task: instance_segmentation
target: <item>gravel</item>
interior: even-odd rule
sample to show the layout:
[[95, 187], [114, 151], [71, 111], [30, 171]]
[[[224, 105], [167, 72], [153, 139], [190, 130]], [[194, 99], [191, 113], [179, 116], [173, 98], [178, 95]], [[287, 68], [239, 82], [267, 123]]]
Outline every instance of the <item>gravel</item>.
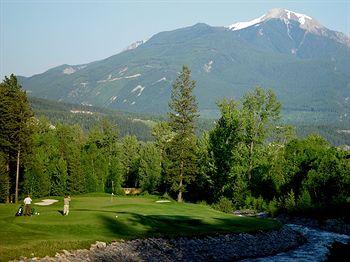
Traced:
[[182, 237], [173, 239], [157, 238], [138, 239], [129, 241], [120, 241], [109, 244], [102, 242], [97, 242], [91, 246], [90, 250], [78, 250], [70, 252], [65, 250], [53, 257], [22, 259], [20, 261], [125, 261], [229, 261], [247, 258], [266, 256], [293, 249], [304, 243], [304, 238], [299, 234], [287, 227], [282, 227], [280, 230], [250, 234], [246, 233], [221, 235], [202, 237]]

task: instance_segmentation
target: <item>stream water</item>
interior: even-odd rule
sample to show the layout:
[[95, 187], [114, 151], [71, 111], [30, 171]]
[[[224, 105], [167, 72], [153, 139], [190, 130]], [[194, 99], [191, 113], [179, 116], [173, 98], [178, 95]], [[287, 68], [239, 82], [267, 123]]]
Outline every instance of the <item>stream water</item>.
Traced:
[[304, 226], [299, 225], [289, 224], [288, 226], [294, 230], [304, 235], [307, 239], [307, 243], [303, 245], [296, 249], [286, 252], [280, 253], [276, 255], [262, 258], [252, 259], [247, 259], [242, 261], [274, 262], [278, 261], [282, 262], [299, 261], [325, 261], [329, 252], [329, 248], [335, 241], [340, 242], [344, 244], [350, 242], [350, 236], [346, 235], [329, 232], [316, 229], [312, 229]]

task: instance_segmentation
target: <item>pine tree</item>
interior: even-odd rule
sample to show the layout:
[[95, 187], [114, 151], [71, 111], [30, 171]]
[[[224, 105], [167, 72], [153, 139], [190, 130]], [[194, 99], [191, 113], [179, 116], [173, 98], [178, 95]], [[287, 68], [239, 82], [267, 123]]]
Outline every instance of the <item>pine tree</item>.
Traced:
[[9, 200], [9, 196], [10, 184], [7, 167], [6, 157], [4, 153], [0, 152], [0, 202], [8, 202]]
[[172, 89], [171, 100], [169, 104], [170, 109], [169, 116], [169, 123], [175, 135], [172, 139], [169, 151], [169, 159], [171, 163], [170, 172], [170, 176], [172, 184], [172, 189], [178, 194], [177, 199], [180, 203], [184, 200], [182, 195], [185, 190], [186, 183], [192, 180], [194, 175], [196, 172], [196, 147], [195, 124], [198, 114], [198, 110], [197, 105], [193, 91], [196, 85], [194, 80], [191, 80], [190, 75], [190, 71], [187, 66], [183, 66], [182, 71], [173, 84]]
[[[30, 148], [31, 135], [33, 131], [30, 121], [33, 114], [26, 96], [26, 92], [23, 91], [17, 80], [18, 79], [12, 73], [10, 77], [5, 77], [4, 81], [0, 85], [0, 116], [1, 114], [0, 123], [0, 151], [4, 153], [7, 157], [7, 169], [11, 177], [15, 172], [15, 202], [18, 203], [18, 197], [20, 173], [20, 167], [22, 164], [23, 157]], [[12, 160], [16, 162], [16, 171], [10, 170]]]

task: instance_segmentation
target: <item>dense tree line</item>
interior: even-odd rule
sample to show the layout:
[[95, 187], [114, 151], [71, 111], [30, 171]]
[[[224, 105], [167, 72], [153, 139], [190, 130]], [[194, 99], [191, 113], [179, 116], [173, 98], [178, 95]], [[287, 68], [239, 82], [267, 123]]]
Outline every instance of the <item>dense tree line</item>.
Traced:
[[167, 194], [181, 201], [204, 201], [221, 210], [246, 209], [264, 210], [274, 214], [279, 211], [294, 212], [312, 212], [331, 208], [337, 212], [349, 207], [350, 199], [350, 152], [332, 146], [323, 138], [317, 135], [311, 135], [301, 139], [296, 137], [293, 127], [281, 123], [281, 105], [272, 91], [257, 88], [244, 96], [241, 100], [231, 100], [225, 99], [219, 102], [220, 117], [209, 131], [196, 136], [196, 129], [198, 113], [196, 100], [193, 94], [195, 84], [187, 67], [183, 67], [173, 86], [168, 119], [158, 122], [152, 129], [153, 140], [148, 142], [141, 141], [135, 136], [121, 136], [117, 126], [106, 118], [101, 118], [87, 133], [79, 125], [59, 124], [53, 125], [44, 117], [34, 118], [25, 95], [14, 76], [5, 79], [1, 84], [1, 97], [0, 200], [4, 202], [9, 201], [16, 191], [16, 176], [18, 181], [20, 195], [29, 193], [36, 197], [93, 192], [105, 192], [123, 195], [122, 187], [135, 187], [151, 194]]
[[[140, 141], [152, 141], [153, 138], [151, 134], [152, 128], [155, 122], [163, 121], [167, 121], [166, 116], [158, 115], [149, 115], [137, 113], [130, 113], [116, 110], [83, 105], [78, 105], [62, 102], [52, 101], [40, 98], [29, 97], [30, 104], [34, 112], [37, 117], [43, 116], [47, 117], [51, 124], [55, 125], [61, 123], [72, 125], [76, 124], [82, 127], [84, 132], [88, 132], [93, 127], [98, 124], [101, 119], [106, 118], [113, 124], [118, 126], [120, 136], [135, 135]], [[350, 135], [347, 124], [339, 125], [316, 125], [311, 123], [307, 124], [296, 123], [292, 123], [295, 127], [298, 137], [306, 137], [311, 134], [319, 134], [326, 138], [332, 145], [339, 146], [350, 145]], [[205, 132], [209, 131], [214, 128], [215, 119], [198, 118], [196, 121], [196, 136], [200, 137]], [[94, 114], [76, 113], [76, 115], [70, 111], [88, 111]]]

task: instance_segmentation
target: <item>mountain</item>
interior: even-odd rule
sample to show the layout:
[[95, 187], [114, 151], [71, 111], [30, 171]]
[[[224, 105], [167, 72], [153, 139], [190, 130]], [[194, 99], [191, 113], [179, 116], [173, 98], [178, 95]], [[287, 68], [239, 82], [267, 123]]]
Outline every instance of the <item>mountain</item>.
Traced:
[[192, 71], [192, 76], [197, 82], [196, 94], [202, 116], [214, 117], [217, 113], [216, 101], [221, 98], [226, 97], [239, 98], [256, 86], [273, 89], [284, 106], [284, 118], [288, 121], [300, 123], [350, 123], [350, 42], [349, 37], [341, 33], [328, 29], [311, 17], [284, 9], [272, 9], [262, 16], [251, 21], [235, 23], [229, 26], [214, 27], [201, 23], [188, 27], [156, 34], [146, 41], [140, 41], [133, 44], [123, 52], [102, 60], [82, 65], [64, 65], [53, 68], [43, 73], [26, 78], [20, 78], [24, 88], [33, 96], [81, 104], [115, 108], [126, 111], [162, 114], [167, 111], [172, 83], [183, 64], [189, 65]]

